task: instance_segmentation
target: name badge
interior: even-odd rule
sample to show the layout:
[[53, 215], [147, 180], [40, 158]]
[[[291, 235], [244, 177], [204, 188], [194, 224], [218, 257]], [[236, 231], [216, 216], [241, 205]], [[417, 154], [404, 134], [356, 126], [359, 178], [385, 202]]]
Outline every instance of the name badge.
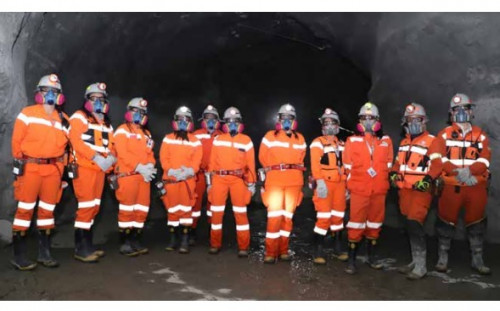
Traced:
[[371, 176], [369, 177], [374, 178], [377, 174], [377, 173], [371, 166], [367, 171], [367, 173]]
[[152, 139], [148, 139], [147, 142], [147, 147], [149, 148], [153, 148], [154, 141]]

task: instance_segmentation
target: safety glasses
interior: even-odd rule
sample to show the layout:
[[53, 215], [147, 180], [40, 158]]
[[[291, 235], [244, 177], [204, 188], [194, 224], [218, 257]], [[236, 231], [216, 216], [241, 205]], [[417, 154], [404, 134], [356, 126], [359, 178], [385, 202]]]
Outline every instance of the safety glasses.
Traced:
[[50, 91], [51, 91], [56, 94], [60, 94], [61, 92], [60, 90], [55, 88], [49, 87], [41, 87], [38, 89], [42, 92], [45, 92], [46, 93]]
[[137, 112], [141, 114], [142, 115], [146, 115], [147, 113], [147, 111], [143, 109], [140, 109], [136, 107], [133, 107], [128, 110], [131, 111], [135, 113]]
[[180, 121], [191, 122], [191, 118], [187, 116], [175, 116], [175, 121]]
[[327, 126], [330, 125], [337, 125], [340, 123], [337, 120], [333, 119], [326, 119], [323, 121], [323, 125]]
[[358, 117], [360, 118], [359, 119], [364, 121], [365, 120], [376, 120], [377, 118], [377, 117], [370, 115], [362, 115]]
[[292, 115], [288, 114], [279, 114], [279, 119], [282, 120], [293, 120], [296, 118]]
[[474, 105], [468, 104], [466, 105], [455, 106], [452, 110], [454, 112], [456, 112], [461, 109], [466, 110], [464, 111], [472, 110], [473, 106]]
[[89, 96], [88, 99], [93, 102], [97, 101], [98, 100], [99, 100], [104, 103], [108, 103], [108, 101], [105, 97], [95, 96]]
[[419, 123], [424, 122], [424, 117], [406, 117], [405, 120], [406, 123]]

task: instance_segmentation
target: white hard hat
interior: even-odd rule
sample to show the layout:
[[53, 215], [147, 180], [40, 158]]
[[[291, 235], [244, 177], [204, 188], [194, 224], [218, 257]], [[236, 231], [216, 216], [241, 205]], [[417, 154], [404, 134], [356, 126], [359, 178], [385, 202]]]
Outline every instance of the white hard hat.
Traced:
[[140, 97], [137, 97], [130, 100], [127, 105], [127, 109], [133, 108], [137, 108], [145, 111], [146, 113], [147, 111], [147, 107], [148, 103], [144, 98]]
[[181, 106], [175, 111], [175, 115], [174, 117], [180, 116], [184, 116], [188, 117], [192, 119], [192, 113], [190, 109], [186, 106]]
[[205, 116], [205, 114], [214, 114], [219, 121], [220, 119], [218, 111], [213, 105], [209, 104], [204, 110], [202, 116], [203, 117], [198, 120], [202, 121]]
[[337, 121], [338, 124], [340, 124], [340, 120], [338, 115], [335, 111], [330, 108], [326, 108], [324, 112], [320, 118], [319, 119], [322, 124], [325, 118], [331, 118]]
[[41, 87], [49, 87], [57, 89], [61, 92], [62, 92], [62, 87], [59, 79], [57, 75], [55, 74], [49, 74], [51, 75], [46, 75], [42, 77], [39, 81], [37, 85], [37, 89], [39, 89]]
[[87, 87], [85, 93], [84, 98], [88, 98], [89, 94], [96, 93], [100, 93], [104, 95], [106, 98], [108, 95], [106, 89], [107, 87], [105, 83], [101, 82], [97, 82], [92, 84]]
[[296, 113], [295, 108], [289, 103], [287, 103], [283, 105], [279, 108], [278, 115], [282, 114], [286, 114], [291, 115], [295, 118], [296, 118]]
[[366, 115], [370, 115], [378, 118], [379, 117], [379, 113], [378, 109], [376, 105], [370, 102], [366, 102], [361, 108], [358, 114], [358, 116]]
[[424, 119], [423, 121], [424, 123], [428, 121], [428, 116], [427, 118], [426, 112], [423, 106], [417, 103], [413, 102], [411, 102], [406, 106], [403, 118], [402, 119], [402, 124], [406, 124], [406, 118], [409, 117], [423, 117]]
[[468, 96], [462, 93], [456, 93], [452, 98], [450, 102], [450, 106], [449, 110], [451, 111], [454, 108], [458, 106], [471, 105], [473, 105], [472, 102]]
[[234, 107], [230, 107], [226, 109], [224, 113], [224, 120], [231, 119], [238, 119], [236, 118], [242, 119], [242, 116], [238, 108]]

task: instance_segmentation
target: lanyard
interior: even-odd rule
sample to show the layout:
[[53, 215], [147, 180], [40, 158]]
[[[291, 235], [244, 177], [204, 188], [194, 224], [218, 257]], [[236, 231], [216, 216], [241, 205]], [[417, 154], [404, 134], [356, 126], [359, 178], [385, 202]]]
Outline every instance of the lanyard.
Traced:
[[372, 144], [370, 145], [366, 139], [366, 136], [365, 138], [365, 142], [370, 154], [370, 167], [373, 167], [373, 161], [374, 145]]

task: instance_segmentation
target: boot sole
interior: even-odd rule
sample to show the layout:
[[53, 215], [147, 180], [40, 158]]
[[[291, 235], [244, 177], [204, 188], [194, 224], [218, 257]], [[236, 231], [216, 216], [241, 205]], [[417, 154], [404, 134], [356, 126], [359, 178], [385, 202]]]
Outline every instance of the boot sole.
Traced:
[[144, 249], [142, 250], [138, 250], [138, 252], [140, 255], [144, 255], [149, 253], [149, 249]]
[[105, 252], [101, 250], [97, 250], [92, 254], [100, 258], [104, 257], [105, 256]]
[[187, 249], [179, 249], [179, 253], [182, 254], [188, 254], [190, 251]]
[[141, 254], [139, 252], [135, 252], [129, 253], [120, 252], [120, 254], [121, 254], [128, 257], [135, 257]]
[[85, 263], [97, 263], [98, 261], [98, 257], [82, 257], [75, 255], [74, 256], [75, 259]]
[[426, 274], [420, 276], [420, 275], [415, 274], [411, 272], [405, 277], [409, 280], [418, 280], [424, 277]]
[[316, 265], [326, 265], [326, 261], [325, 258], [321, 257], [317, 258], [315, 258], [313, 259], [313, 263]]
[[36, 265], [38, 264], [34, 263], [28, 266], [21, 266], [19, 265], [13, 261], [11, 261], [11, 263], [17, 270], [22, 271], [29, 271], [34, 269], [38, 266]]
[[347, 274], [353, 275], [357, 273], [357, 269], [348, 269], [348, 268], [344, 270]]
[[348, 260], [348, 254], [346, 253], [347, 254], [342, 254], [338, 255], [334, 254], [332, 256], [336, 259], [342, 262], [344, 262]]
[[58, 262], [54, 261], [44, 261], [38, 260], [36, 261], [46, 267], [50, 268], [54, 268], [59, 267], [60, 264]]
[[491, 275], [491, 270], [488, 269], [487, 271], [482, 271], [479, 269], [475, 267], [471, 267], [473, 270], [477, 272], [481, 275]]
[[165, 250], [171, 252], [169, 251], [174, 251], [177, 249], [174, 247], [166, 247]]
[[448, 272], [448, 268], [446, 267], [442, 268], [444, 267], [441, 267], [435, 266], [435, 271], [443, 273], [447, 273]]

